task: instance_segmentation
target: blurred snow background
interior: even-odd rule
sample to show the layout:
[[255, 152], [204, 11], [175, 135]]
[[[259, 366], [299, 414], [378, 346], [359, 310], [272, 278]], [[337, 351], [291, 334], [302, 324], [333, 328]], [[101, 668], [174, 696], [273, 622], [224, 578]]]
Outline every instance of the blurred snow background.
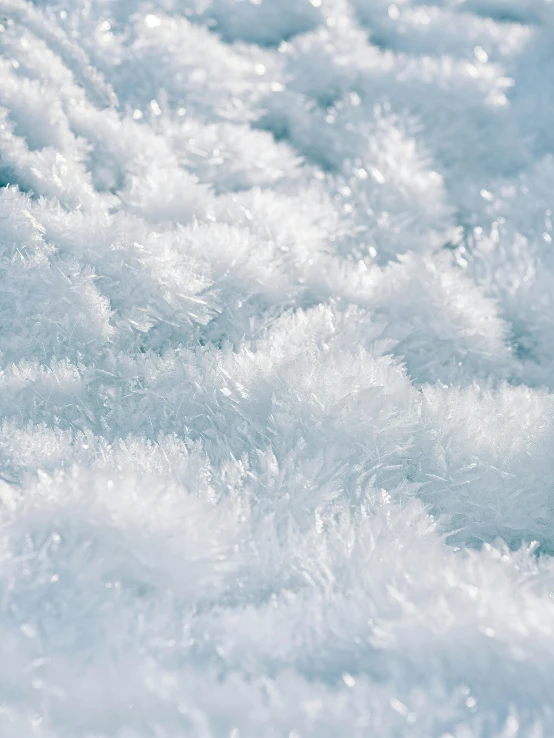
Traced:
[[547, 0], [70, 0], [0, 0], [0, 731], [4, 738], [509, 738], [554, 736], [554, 157], [554, 3]]

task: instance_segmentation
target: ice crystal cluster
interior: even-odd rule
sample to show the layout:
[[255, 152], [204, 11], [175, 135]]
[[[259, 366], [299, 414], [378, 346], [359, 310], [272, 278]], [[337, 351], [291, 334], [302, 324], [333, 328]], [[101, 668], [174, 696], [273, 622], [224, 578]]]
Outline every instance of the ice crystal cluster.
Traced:
[[0, 736], [12, 738], [551, 738], [554, 730], [554, 2], [541, 0], [0, 0]]

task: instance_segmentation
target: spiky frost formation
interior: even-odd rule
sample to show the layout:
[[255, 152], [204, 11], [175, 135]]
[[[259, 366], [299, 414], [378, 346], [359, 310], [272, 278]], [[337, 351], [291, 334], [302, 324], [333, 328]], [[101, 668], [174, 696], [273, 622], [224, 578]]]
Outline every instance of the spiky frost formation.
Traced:
[[194, 0], [100, 0], [64, 2], [0, 0], [0, 735], [10, 738], [374, 738], [509, 738], [554, 735], [554, 399], [553, 133], [554, 5], [547, 0]]

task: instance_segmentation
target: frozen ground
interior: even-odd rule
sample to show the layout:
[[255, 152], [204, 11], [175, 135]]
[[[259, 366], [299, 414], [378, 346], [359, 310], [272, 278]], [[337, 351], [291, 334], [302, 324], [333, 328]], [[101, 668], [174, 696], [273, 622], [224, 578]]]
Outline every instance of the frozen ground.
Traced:
[[554, 3], [544, 0], [396, 0], [72, 0], [0, 1], [0, 736], [10, 738], [552, 738], [554, 729]]

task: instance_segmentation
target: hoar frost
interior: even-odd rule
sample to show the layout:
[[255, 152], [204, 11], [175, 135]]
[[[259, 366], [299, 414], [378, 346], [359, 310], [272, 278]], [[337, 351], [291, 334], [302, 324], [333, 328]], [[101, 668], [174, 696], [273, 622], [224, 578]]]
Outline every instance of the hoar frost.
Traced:
[[0, 734], [9, 738], [303, 738], [544, 737], [554, 733], [554, 496], [554, 233], [554, 101], [554, 5], [546, 0], [236, 0], [0, 0]]

